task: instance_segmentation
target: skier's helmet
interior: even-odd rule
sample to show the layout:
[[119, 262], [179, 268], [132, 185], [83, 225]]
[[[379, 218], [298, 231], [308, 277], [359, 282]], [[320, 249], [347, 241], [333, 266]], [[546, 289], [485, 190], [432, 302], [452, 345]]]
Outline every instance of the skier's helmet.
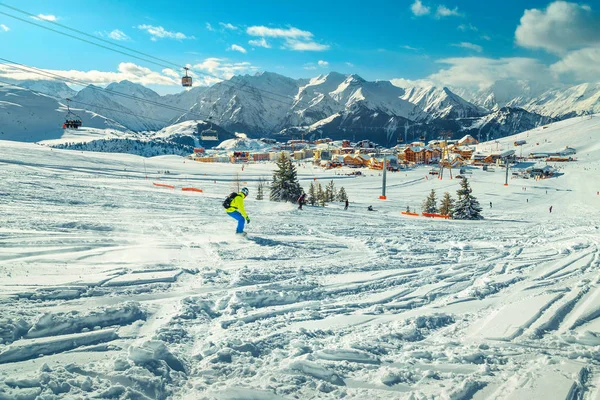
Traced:
[[244, 194], [245, 197], [247, 197], [249, 193], [249, 192], [248, 188], [245, 187], [241, 189], [241, 193]]

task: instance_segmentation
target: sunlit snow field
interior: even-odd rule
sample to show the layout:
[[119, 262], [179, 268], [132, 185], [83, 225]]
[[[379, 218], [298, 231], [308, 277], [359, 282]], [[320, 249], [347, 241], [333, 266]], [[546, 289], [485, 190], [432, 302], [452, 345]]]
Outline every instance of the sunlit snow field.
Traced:
[[[427, 166], [387, 175], [387, 201], [379, 200], [382, 176], [366, 169], [362, 177], [347, 176], [351, 169], [324, 170], [300, 163], [298, 173], [305, 191], [314, 179], [324, 185], [333, 179], [337, 188], [344, 186], [350, 199], [349, 211], [337, 202], [322, 208], [255, 200], [258, 178], [270, 179], [274, 164], [235, 165], [197, 163], [172, 156], [144, 159], [138, 156], [53, 150], [39, 145], [0, 141], [0, 399], [72, 398], [171, 399], [600, 399], [600, 229], [600, 118], [569, 120], [500, 141], [505, 150], [518, 138], [529, 141], [522, 152], [559, 150], [568, 145], [577, 148], [577, 162], [559, 165], [562, 175], [547, 180], [511, 179], [505, 188], [503, 168], [490, 173], [474, 168], [468, 178], [483, 208], [484, 221], [435, 220], [400, 215], [408, 207], [417, 210], [431, 189], [455, 195], [460, 180], [429, 176]], [[234, 236], [235, 221], [226, 215], [221, 205], [237, 174], [251, 192], [245, 206], [251, 218], [247, 239]], [[203, 193], [180, 191], [183, 186], [201, 188]], [[175, 190], [153, 186], [153, 182], [174, 185]]]

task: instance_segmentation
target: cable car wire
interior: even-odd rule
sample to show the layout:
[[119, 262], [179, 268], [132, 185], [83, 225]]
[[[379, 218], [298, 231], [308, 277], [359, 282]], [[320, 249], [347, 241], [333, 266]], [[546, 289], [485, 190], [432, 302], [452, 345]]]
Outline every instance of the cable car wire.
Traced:
[[[183, 68], [179, 65], [171, 62], [158, 57], [153, 56], [149, 54], [142, 52], [136, 50], [102, 38], [98, 38], [98, 37], [65, 25], [57, 22], [56, 21], [44, 20], [45, 21], [60, 27], [71, 31], [108, 44], [117, 47], [139, 54], [176, 67], [177, 68]], [[24, 14], [33, 18], [39, 18], [35, 15], [26, 11], [6, 4], [0, 3], [0, 7], [1, 6], [5, 7], [17, 12]]]
[[[76, 100], [70, 99], [70, 102], [88, 106], [91, 106], [111, 111], [129, 115], [137, 117], [144, 119], [159, 121], [167, 124], [171, 121], [149, 117], [139, 115], [128, 111], [120, 110], [102, 106], [98, 106]], [[48, 96], [47, 94], [31, 89], [21, 87], [12, 83], [6, 81], [0, 80], [0, 83], [4, 83], [8, 88], [8, 86], [12, 87], [16, 87], [22, 90], [28, 91], [39, 95]], [[104, 116], [104, 118], [109, 119], [117, 123], [119, 122], [112, 119]], [[91, 111], [87, 110], [83, 110], [86, 111]]]
[[[174, 63], [128, 47], [114, 43], [105, 39], [99, 38], [76, 29], [68, 27], [55, 21], [45, 21], [91, 38], [144, 56], [150, 58], [161, 61], [161, 63], [143, 58], [97, 43], [55, 29], [0, 11], [1, 14], [56, 33], [93, 45], [144, 61], [162, 67], [172, 69], [172, 65], [178, 68], [186, 68]], [[263, 98], [289, 105], [305, 103], [306, 106], [310, 106], [311, 102], [306, 100], [298, 101], [294, 98], [289, 96], [267, 90], [256, 88], [252, 91], [246, 90], [235, 85], [229, 81], [215, 75], [201, 71], [195, 71], [194, 73], [204, 76], [210, 77], [219, 80], [221, 84], [228, 85], [242, 92], [253, 94], [254, 91], [262, 92], [288, 100], [288, 102], [267, 97]], [[37, 16], [26, 11], [1, 3], [0, 6], [5, 7], [32, 17], [37, 18]], [[161, 64], [163, 62], [170, 65]]]
[[188, 109], [178, 107], [131, 95], [115, 91], [107, 90], [106, 88], [98, 87], [91, 83], [66, 77], [47, 71], [32, 67], [9, 60], [0, 57], [0, 64], [6, 65], [11, 68], [38, 75], [50, 78], [56, 81], [61, 81], [65, 83], [69, 83], [113, 95], [150, 104], [174, 111], [181, 112], [182, 114], [189, 113], [189, 114], [202, 115], [205, 117], [212, 118], [210, 115], [191, 111]]

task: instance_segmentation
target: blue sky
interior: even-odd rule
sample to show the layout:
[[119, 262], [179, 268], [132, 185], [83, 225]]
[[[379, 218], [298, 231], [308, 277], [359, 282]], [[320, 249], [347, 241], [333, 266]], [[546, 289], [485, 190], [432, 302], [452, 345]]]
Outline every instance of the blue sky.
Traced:
[[[378, 1], [284, 1], [280, 0], [252, 2], [238, 0], [181, 2], [168, 1], [62, 0], [31, 0], [26, 3], [6, 0], [5, 4], [23, 9], [36, 15], [170, 61], [178, 65], [191, 65], [199, 83], [213, 83], [213, 78], [202, 79], [202, 72], [228, 79], [233, 74], [271, 71], [295, 78], [310, 77], [331, 71], [359, 74], [366, 79], [395, 79], [398, 84], [424, 83], [480, 87], [491, 84], [494, 79], [532, 79], [544, 84], [575, 83], [590, 80], [600, 71], [588, 65], [595, 60], [600, 61], [600, 5], [598, 1], [583, 3], [555, 2], [532, 0], [507, 0], [501, 2], [442, 0]], [[65, 74], [71, 77], [100, 84], [132, 75], [134, 79], [164, 93], [177, 91], [174, 72], [155, 65], [55, 34], [0, 14], [0, 57]], [[0, 11], [53, 27], [45, 21], [33, 19], [1, 6]], [[8, 75], [3, 66], [0, 76]]]

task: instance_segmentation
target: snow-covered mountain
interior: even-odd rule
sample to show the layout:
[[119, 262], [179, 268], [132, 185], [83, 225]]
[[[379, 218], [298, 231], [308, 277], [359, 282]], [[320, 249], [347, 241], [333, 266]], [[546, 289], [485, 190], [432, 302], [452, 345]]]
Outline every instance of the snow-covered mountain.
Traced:
[[463, 98], [490, 111], [495, 111], [503, 107], [518, 107], [534, 113], [554, 118], [565, 119], [574, 116], [600, 112], [600, 83], [586, 83], [569, 87], [560, 87], [549, 89], [541, 84], [530, 81], [499, 80], [489, 87], [478, 90], [472, 90], [461, 88], [454, 88], [453, 91]]
[[414, 87], [406, 89], [403, 99], [411, 103], [416, 105], [426, 113], [429, 120], [438, 119], [451, 119], [480, 117], [487, 114], [487, 110], [470, 103], [454, 93], [449, 89], [445, 87], [441, 88], [433, 87]]
[[152, 90], [140, 85], [125, 80], [118, 83], [112, 83], [104, 89], [91, 85], [83, 89], [73, 97], [73, 103], [107, 116], [134, 131], [156, 131], [172, 124], [174, 120], [195, 104], [199, 95], [203, 92], [204, 88], [197, 88], [174, 95], [161, 96]]
[[468, 101], [489, 111], [495, 111], [503, 107], [521, 107], [525, 104], [541, 94], [548, 88], [536, 82], [525, 80], [499, 80], [487, 87], [475, 90], [464, 88], [453, 88], [452, 90], [459, 96]]
[[547, 124], [555, 121], [555, 119], [529, 112], [520, 108], [504, 107], [476, 120], [472, 125], [465, 127], [468, 133], [480, 140], [489, 140], [509, 136]]
[[[52, 139], [60, 139], [66, 132], [61, 128], [67, 113], [66, 107], [56, 99], [47, 95], [35, 93], [30, 90], [15, 86], [1, 86], [0, 91], [0, 140], [10, 140], [28, 142], [34, 142]], [[71, 108], [81, 118], [84, 126], [101, 129], [111, 128], [126, 131], [125, 127], [110, 119], [98, 114], [84, 110]]]
[[[72, 89], [62, 83], [37, 81], [19, 83], [24, 86], [60, 98], [70, 96], [73, 100], [72, 105], [106, 117], [126, 130], [137, 132], [155, 132], [186, 121], [204, 120], [221, 127], [227, 132], [244, 132], [252, 137], [275, 136], [283, 139], [302, 136], [358, 139], [370, 139], [386, 145], [395, 144], [398, 138], [408, 139], [421, 136], [436, 138], [443, 132], [451, 131], [454, 137], [462, 136], [466, 131], [489, 132], [492, 136], [517, 133], [549, 120], [541, 115], [558, 119], [589, 112], [600, 112], [600, 84], [585, 84], [563, 90], [557, 89], [543, 92], [543, 86], [527, 81], [499, 80], [490, 87], [475, 91], [443, 87], [398, 87], [387, 81], [369, 82], [357, 75], [346, 75], [333, 72], [310, 79], [293, 79], [275, 73], [264, 72], [253, 75], [236, 76], [206, 88], [196, 88], [176, 94], [162, 96], [144, 86], [125, 81], [108, 85], [105, 89], [93, 86], [86, 87], [74, 96]], [[21, 128], [45, 137], [47, 133], [41, 123], [36, 126], [36, 116], [31, 119], [21, 119]], [[32, 107], [22, 104], [31, 111], [36, 109], [36, 97], [31, 95]], [[190, 141], [193, 135], [181, 134], [182, 140]]]
[[187, 145], [195, 147], [202, 147], [209, 148], [214, 147], [223, 141], [232, 139], [236, 137], [234, 134], [211, 122], [207, 122], [202, 120], [190, 120], [168, 126], [148, 136], [152, 140], [159, 139]]
[[586, 114], [600, 113], [600, 82], [598, 83], [587, 83], [563, 89], [556, 89], [547, 91], [524, 104], [522, 107], [529, 111], [548, 116], [561, 119]]
[[239, 131], [255, 135], [265, 135], [278, 130], [294, 103], [294, 97], [298, 89], [299, 81], [273, 73], [265, 72], [254, 75], [236, 76], [227, 81], [220, 82], [207, 89], [200, 97], [190, 111], [178, 118], [177, 122], [193, 119], [197, 119], [199, 115], [210, 117], [219, 125], [230, 131]]
[[27, 80], [18, 82], [18, 86], [45, 94], [56, 99], [63, 100], [71, 97], [75, 95], [78, 91], [72, 89], [63, 82], [42, 80]]

